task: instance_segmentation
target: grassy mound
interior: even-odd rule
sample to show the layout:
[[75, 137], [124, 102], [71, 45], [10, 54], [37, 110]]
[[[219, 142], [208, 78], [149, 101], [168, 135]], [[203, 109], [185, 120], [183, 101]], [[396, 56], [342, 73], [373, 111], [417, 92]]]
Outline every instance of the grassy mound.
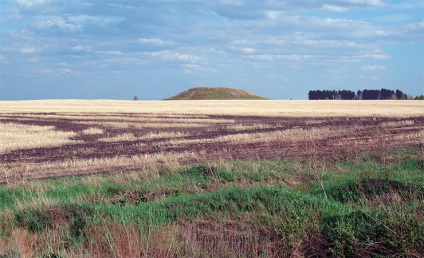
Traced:
[[180, 93], [172, 97], [165, 99], [166, 100], [263, 100], [268, 99], [258, 95], [242, 90], [224, 87], [218, 87], [214, 88], [210, 87], [195, 87]]

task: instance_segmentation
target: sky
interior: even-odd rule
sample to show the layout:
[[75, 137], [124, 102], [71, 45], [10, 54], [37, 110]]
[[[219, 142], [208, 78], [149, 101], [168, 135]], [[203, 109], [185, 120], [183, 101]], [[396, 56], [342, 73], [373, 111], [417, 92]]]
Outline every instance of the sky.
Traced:
[[273, 99], [307, 99], [308, 90], [327, 89], [331, 90], [398, 89], [413, 96], [424, 94], [424, 0], [331, 0], [327, 1], [307, 0], [285, 1], [269, 0], [29, 0], [0, 0], [0, 100], [53, 99], [132, 99], [135, 95], [141, 100], [156, 100], [166, 98], [195, 86], [217, 87], [222, 86], [246, 90]]

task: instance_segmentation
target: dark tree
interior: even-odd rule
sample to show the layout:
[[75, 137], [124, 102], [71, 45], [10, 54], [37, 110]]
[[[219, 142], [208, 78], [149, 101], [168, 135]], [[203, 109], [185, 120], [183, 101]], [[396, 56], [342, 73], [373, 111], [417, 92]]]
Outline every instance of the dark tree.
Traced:
[[335, 97], [335, 91], [325, 90], [310, 90], [308, 94], [308, 99], [311, 100], [317, 100], [334, 99]]
[[362, 99], [365, 100], [378, 100], [380, 97], [380, 92], [381, 94], [380, 90], [369, 90], [365, 89], [362, 94]]
[[417, 96], [413, 99], [418, 100], [424, 100], [424, 95], [419, 95], [421, 96]]
[[335, 100], [352, 100], [356, 99], [365, 100], [377, 100], [400, 99], [407, 99], [413, 97], [409, 97], [400, 90], [393, 91], [388, 89], [383, 88], [380, 90], [372, 90], [364, 89], [363, 91], [359, 90], [355, 93], [354, 91], [346, 90], [310, 90], [308, 94], [309, 100], [324, 100], [328, 99]]
[[381, 97], [380, 99], [386, 100], [391, 99], [394, 94], [395, 94], [394, 91], [382, 88], [381, 91]]
[[342, 90], [338, 92], [339, 96], [339, 99], [346, 100], [351, 100], [355, 99], [355, 93], [352, 91], [346, 90]]
[[362, 91], [360, 90], [357, 91], [356, 99], [361, 100], [362, 100]]
[[398, 89], [396, 91], [396, 96], [398, 100], [405, 100], [407, 99], [407, 95], [403, 93], [403, 92]]

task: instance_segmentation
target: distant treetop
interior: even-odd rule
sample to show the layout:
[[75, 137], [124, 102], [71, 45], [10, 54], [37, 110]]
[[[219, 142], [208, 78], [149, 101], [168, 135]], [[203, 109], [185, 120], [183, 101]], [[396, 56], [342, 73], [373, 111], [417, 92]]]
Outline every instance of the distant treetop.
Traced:
[[364, 89], [363, 91], [359, 90], [355, 93], [354, 91], [346, 90], [310, 90], [308, 94], [309, 100], [365, 100], [390, 100], [388, 99], [401, 100], [408, 99], [408, 96], [398, 89], [395, 91], [382, 88], [381, 90], [372, 90]]

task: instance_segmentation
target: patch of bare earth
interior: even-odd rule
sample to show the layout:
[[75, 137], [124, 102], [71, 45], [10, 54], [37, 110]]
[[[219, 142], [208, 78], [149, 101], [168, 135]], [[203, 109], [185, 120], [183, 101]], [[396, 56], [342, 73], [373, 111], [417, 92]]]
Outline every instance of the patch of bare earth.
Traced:
[[424, 116], [390, 118], [386, 117], [291, 117], [208, 115], [187, 115], [116, 113], [89, 113], [85, 114], [55, 113], [15, 113], [0, 115], [0, 123], [22, 127], [40, 128], [45, 127], [52, 131], [64, 133], [71, 133], [66, 143], [57, 144], [50, 147], [42, 144], [22, 145], [18, 139], [15, 145], [9, 143], [8, 148], [0, 152], [0, 183], [64, 176], [119, 172], [150, 168], [170, 167], [189, 164], [241, 159], [262, 159], [306, 157], [311, 155], [333, 157], [344, 155], [356, 155], [365, 150], [385, 149], [423, 145], [424, 133]]

